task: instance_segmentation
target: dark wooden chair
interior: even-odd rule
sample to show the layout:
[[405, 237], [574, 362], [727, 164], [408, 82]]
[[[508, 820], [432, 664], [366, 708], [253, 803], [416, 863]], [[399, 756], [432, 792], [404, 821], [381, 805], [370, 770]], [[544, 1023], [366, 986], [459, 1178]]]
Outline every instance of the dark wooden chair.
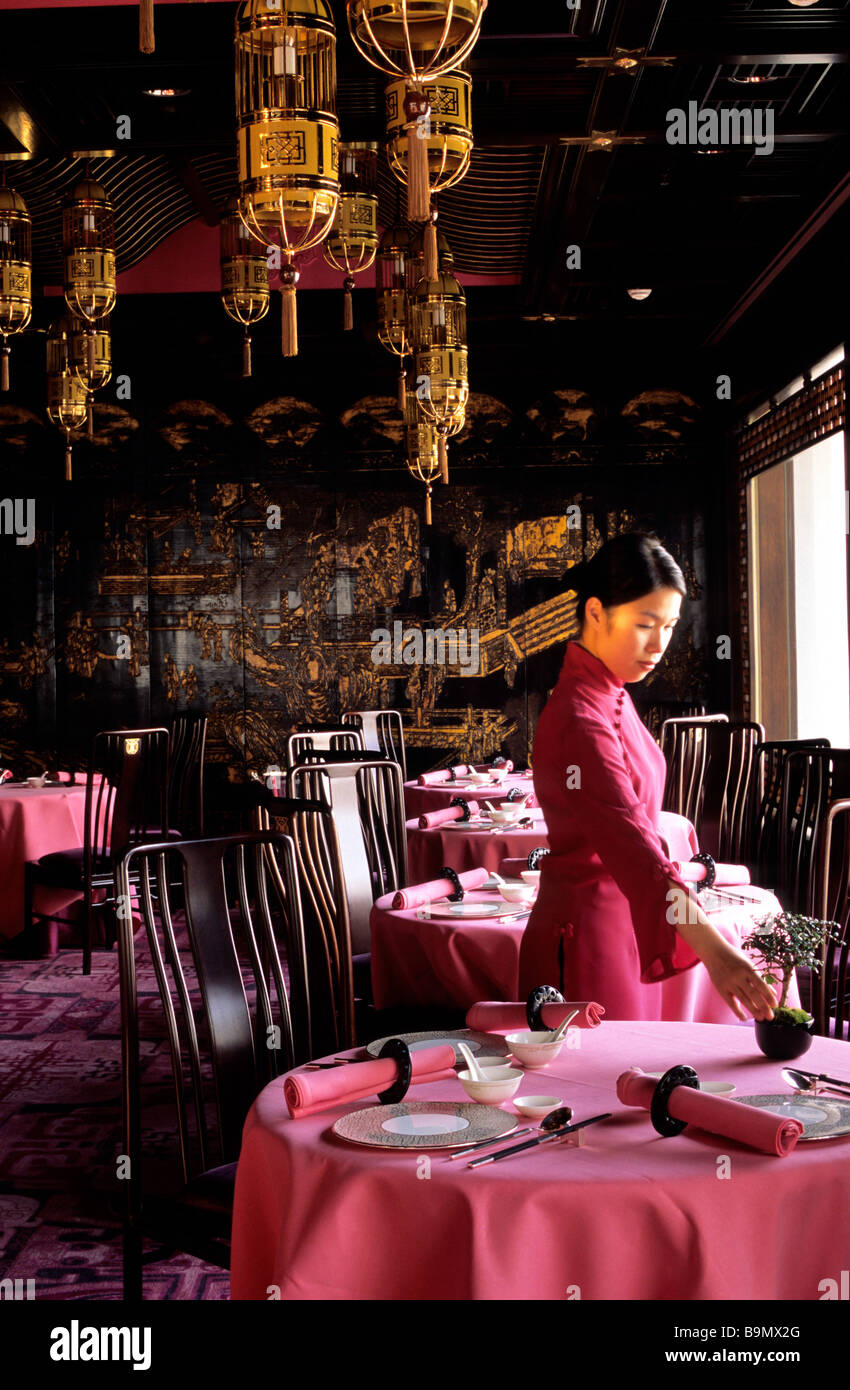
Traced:
[[820, 841], [830, 802], [850, 796], [850, 749], [826, 749], [809, 748], [789, 752], [785, 757], [782, 790], [777, 829], [779, 844], [779, 869], [777, 893], [785, 909], [810, 915], [815, 911], [817, 866]]
[[728, 715], [716, 714], [697, 719], [686, 717], [678, 717], [665, 720], [661, 730], [661, 750], [667, 762], [667, 774], [662, 809], [684, 816], [696, 825], [699, 817], [705, 772], [708, 764], [708, 731], [715, 723], [728, 723]]
[[[116, 866], [122, 1034], [123, 1151], [129, 1161], [124, 1189], [124, 1298], [132, 1301], [142, 1298], [142, 1264], [181, 1250], [223, 1268], [229, 1267], [229, 1245], [235, 1175], [245, 1117], [255, 1097], [270, 1079], [309, 1057], [309, 1006], [305, 991], [304, 940], [294, 843], [283, 834], [255, 832], [199, 841], [167, 841], [131, 848]], [[137, 968], [146, 963], [142, 940], [153, 965], [171, 1057], [179, 1166], [166, 1192], [154, 1190], [145, 1142]], [[130, 907], [135, 884], [145, 929], [134, 939]], [[175, 913], [175, 883], [180, 885], [179, 910], [185, 912], [185, 929]], [[162, 1247], [143, 1256], [143, 1240], [152, 1239]], [[289, 963], [289, 988], [282, 964], [282, 943]]]
[[364, 750], [365, 746], [362, 735], [357, 729], [346, 727], [341, 728], [311, 729], [300, 730], [287, 736], [285, 749], [286, 767], [290, 768], [303, 761], [303, 755], [312, 751], [340, 753]]
[[407, 780], [407, 769], [403, 722], [400, 712], [396, 710], [379, 710], [365, 711], [347, 711], [342, 717], [343, 724], [355, 727], [362, 731], [365, 748], [382, 754], [398, 762], [401, 768], [403, 780]]
[[840, 929], [840, 940], [827, 942], [821, 956], [821, 969], [814, 982], [811, 1006], [815, 1019], [814, 1032], [850, 1042], [850, 799], [842, 798], [830, 803], [823, 827], [816, 898], [816, 913], [822, 920], [836, 921]]
[[203, 837], [204, 831], [204, 763], [208, 716], [202, 713], [184, 712], [175, 715], [171, 729], [168, 802], [169, 806], [169, 827], [178, 831], [183, 838]]
[[711, 854], [720, 862], [741, 863], [748, 844], [757, 750], [764, 737], [763, 725], [750, 721], [717, 721], [707, 725], [704, 744], [707, 753], [695, 823], [701, 849]]
[[84, 847], [51, 853], [25, 865], [24, 931], [30, 931], [33, 920], [69, 924], [69, 919], [34, 911], [34, 894], [41, 885], [84, 895], [83, 972], [90, 975], [94, 934], [95, 894], [104, 889], [106, 902], [111, 902], [114, 864], [130, 845], [164, 839], [168, 834], [168, 785], [169, 735], [165, 727], [99, 732], [93, 742], [86, 782]]
[[750, 828], [744, 862], [748, 864], [756, 882], [765, 887], [776, 887], [779, 882], [779, 829], [786, 756], [792, 752], [808, 749], [824, 749], [830, 747], [829, 740], [823, 739], [763, 741], [756, 750], [751, 798]]

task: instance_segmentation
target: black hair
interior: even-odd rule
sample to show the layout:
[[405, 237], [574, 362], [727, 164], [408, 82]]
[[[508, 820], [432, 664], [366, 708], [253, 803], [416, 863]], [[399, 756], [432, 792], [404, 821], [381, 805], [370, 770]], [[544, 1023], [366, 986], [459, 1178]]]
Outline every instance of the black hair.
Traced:
[[577, 593], [577, 618], [579, 629], [584, 626], [586, 601], [596, 596], [605, 608], [631, 602], [658, 589], [669, 588], [686, 597], [687, 589], [682, 570], [654, 534], [634, 532], [620, 535], [603, 545], [591, 559], [572, 567], [565, 576], [568, 586]]

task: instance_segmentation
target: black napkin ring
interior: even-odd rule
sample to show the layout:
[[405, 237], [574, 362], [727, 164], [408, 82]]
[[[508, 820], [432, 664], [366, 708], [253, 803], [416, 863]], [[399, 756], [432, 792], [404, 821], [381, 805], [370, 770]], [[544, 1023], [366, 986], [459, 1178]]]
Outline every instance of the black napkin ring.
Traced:
[[457, 777], [453, 766], [451, 766], [447, 769], [448, 773], [448, 781], [453, 782], [457, 780]]
[[454, 892], [446, 899], [450, 902], [458, 902], [464, 900], [464, 890], [457, 872], [452, 868], [445, 866], [440, 870], [440, 877], [447, 879], [453, 884]]
[[507, 762], [507, 758], [501, 755], [492, 759], [490, 765], [491, 768], [499, 768], [505, 766]]
[[670, 1095], [679, 1085], [699, 1090], [699, 1077], [695, 1070], [689, 1066], [682, 1064], [669, 1069], [658, 1082], [653, 1097], [650, 1110], [650, 1117], [657, 1132], [663, 1137], [671, 1137], [680, 1133], [687, 1127], [687, 1122], [676, 1119], [670, 1115], [668, 1107]]
[[509, 802], [513, 802], [526, 799], [529, 793], [523, 791], [518, 787], [513, 787], [507, 794], [505, 800]]
[[564, 997], [554, 986], [539, 986], [532, 990], [528, 997], [526, 1008], [526, 1018], [530, 1031], [547, 1031], [541, 1017], [541, 1010], [548, 1003], [566, 1003]]
[[692, 856], [690, 862], [702, 865], [706, 870], [706, 875], [704, 879], [696, 883], [695, 886], [698, 893], [710, 888], [714, 885], [716, 878], [716, 863], [713, 857], [707, 853], [699, 853]]
[[386, 1057], [391, 1058], [398, 1063], [399, 1073], [395, 1082], [386, 1090], [378, 1095], [379, 1102], [384, 1105], [395, 1104], [401, 1102], [409, 1089], [412, 1077], [412, 1060], [408, 1045], [401, 1038], [391, 1038], [384, 1044], [379, 1055], [381, 1059]]
[[527, 860], [527, 868], [532, 871], [537, 870], [539, 866], [540, 860], [551, 852], [549, 848], [541, 847], [535, 847], [529, 852]]
[[471, 813], [468, 801], [460, 796], [451, 798], [450, 807], [460, 806], [463, 810], [463, 814], [459, 819], [460, 822], [468, 822], [471, 817]]

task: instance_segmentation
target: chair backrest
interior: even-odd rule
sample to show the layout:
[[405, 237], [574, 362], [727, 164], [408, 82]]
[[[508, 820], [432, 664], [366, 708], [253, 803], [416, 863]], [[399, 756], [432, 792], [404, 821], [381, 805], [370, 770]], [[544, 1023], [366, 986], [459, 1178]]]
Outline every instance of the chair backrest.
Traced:
[[168, 832], [168, 792], [169, 734], [167, 729], [158, 727], [98, 732], [93, 741], [86, 786], [85, 831], [85, 851], [87, 871], [91, 871], [93, 864], [117, 857], [130, 845], [165, 837]]
[[403, 781], [407, 779], [406, 753], [402, 717], [398, 710], [369, 710], [349, 711], [343, 714], [342, 719], [343, 724], [350, 725], [362, 730], [365, 748], [382, 754], [396, 761], [401, 768]]
[[816, 898], [816, 913], [822, 920], [835, 921], [840, 929], [840, 939], [826, 943], [821, 953], [821, 970], [813, 983], [812, 1009], [815, 1019], [814, 1032], [850, 1041], [850, 799], [843, 798], [833, 801], [829, 806], [823, 828], [821, 853], [818, 857], [818, 880]]
[[829, 748], [829, 739], [763, 741], [756, 750], [749, 842], [745, 858], [757, 881], [764, 886], [777, 886], [779, 882], [779, 823], [786, 758], [789, 753], [810, 748]]
[[[294, 845], [285, 835], [252, 833], [195, 841], [165, 841], [129, 848], [115, 868], [122, 1026], [122, 1063], [125, 1140], [135, 1203], [140, 1198], [142, 1148], [138, 970], [153, 967], [170, 1050], [182, 1179], [187, 1182], [195, 1173], [238, 1158], [244, 1121], [252, 1101], [268, 1080], [310, 1055], [304, 1034], [305, 1000], [293, 1010], [278, 944], [284, 939], [293, 977], [293, 961], [303, 956], [303, 934]], [[143, 918], [144, 931], [135, 936], [132, 916], [133, 892]], [[276, 877], [268, 872], [269, 855], [275, 856]], [[283, 899], [277, 892], [278, 882], [285, 886]]]
[[790, 752], [785, 756], [782, 792], [777, 828], [779, 844], [779, 872], [777, 890], [780, 899], [787, 910], [811, 915], [814, 910], [816, 871], [821, 836], [830, 802], [850, 796], [850, 749], [822, 749], [810, 748]]
[[333, 754], [307, 754], [309, 760], [289, 770], [286, 793], [291, 797], [306, 797], [324, 802], [333, 813], [341, 854], [354, 954], [366, 954], [370, 949], [369, 915], [376, 897], [407, 885], [408, 869], [402, 774], [397, 762], [360, 751], [337, 760]]
[[172, 721], [169, 772], [169, 828], [178, 830], [184, 838], [202, 837], [204, 832], [204, 796], [203, 785], [205, 746], [208, 722], [208, 715], [196, 712], [177, 713]]
[[309, 1006], [311, 1055], [324, 1055], [331, 1051], [356, 1045], [351, 932], [342, 861], [334, 818], [328, 806], [317, 801], [276, 797], [257, 788], [256, 817], [259, 828], [281, 831], [290, 837], [295, 848], [304, 930], [306, 977], [305, 991]]
[[338, 753], [363, 750], [365, 746], [362, 734], [356, 729], [348, 727], [341, 728], [313, 729], [300, 730], [287, 736], [285, 750], [287, 769], [305, 760], [304, 755], [312, 751], [333, 752]]
[[661, 750], [667, 762], [667, 774], [662, 809], [682, 815], [697, 825], [702, 801], [703, 785], [709, 754], [708, 730], [715, 724], [728, 722], [728, 715], [716, 714], [697, 719], [678, 717], [665, 720], [661, 730]]
[[701, 799], [698, 810], [698, 836], [701, 849], [710, 853], [720, 862], [741, 863], [748, 844], [757, 749], [764, 738], [764, 726], [752, 721], [717, 721], [706, 728], [707, 761], [703, 778]]

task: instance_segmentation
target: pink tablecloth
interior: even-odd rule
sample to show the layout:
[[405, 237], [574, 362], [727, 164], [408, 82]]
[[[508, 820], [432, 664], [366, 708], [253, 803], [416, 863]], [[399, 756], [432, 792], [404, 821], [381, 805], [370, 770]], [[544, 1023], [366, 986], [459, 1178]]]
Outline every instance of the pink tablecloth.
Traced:
[[[505, 857], [526, 857], [535, 846], [548, 847], [547, 827], [541, 811], [537, 809], [529, 812], [534, 821], [533, 829], [508, 829], [501, 831], [477, 830], [471, 825], [466, 829], [447, 829], [443, 826], [422, 831], [414, 818], [406, 822], [409, 866], [409, 883], [419, 883], [437, 877], [441, 868], [446, 865], [460, 872], [480, 866], [496, 872]], [[659, 818], [659, 829], [667, 844], [671, 859], [689, 860], [699, 849], [694, 827], [685, 817], [663, 812]], [[480, 803], [484, 797], [474, 797]], [[440, 809], [429, 805], [428, 809]]]
[[[24, 929], [24, 864], [50, 853], [82, 847], [84, 840], [85, 780], [75, 786], [33, 788], [0, 786], [0, 935], [9, 940]], [[80, 895], [40, 887], [36, 894], [35, 907], [43, 912], [60, 911]]]
[[[584, 1148], [565, 1149], [557, 1143], [474, 1171], [440, 1153], [376, 1151], [336, 1140], [329, 1131], [338, 1115], [370, 1105], [367, 1100], [296, 1121], [288, 1117], [281, 1078], [264, 1088], [247, 1117], [237, 1175], [232, 1237], [231, 1295], [236, 1300], [370, 1300], [820, 1300], [824, 1278], [840, 1279], [850, 1251], [850, 1139], [800, 1144], [782, 1159], [695, 1131], [662, 1140], [645, 1112], [620, 1106], [615, 1094], [616, 1077], [631, 1064], [653, 1072], [688, 1063], [706, 1080], [732, 1080], [740, 1094], [788, 1093], [779, 1063], [762, 1058], [748, 1027], [605, 1021], [544, 1070], [526, 1073], [519, 1094], [553, 1093], [573, 1107], [576, 1120], [610, 1110], [615, 1118], [588, 1129]], [[812, 1070], [848, 1076], [847, 1045], [816, 1037], [805, 1064]], [[466, 1100], [459, 1081], [447, 1080], [416, 1088], [415, 1100]]]
[[415, 780], [404, 783], [404, 801], [406, 818], [413, 818], [427, 812], [442, 809], [450, 805], [452, 799], [457, 796], [476, 800], [491, 799], [499, 803], [511, 789], [517, 788], [523, 793], [533, 793], [533, 777], [512, 773], [499, 783], [475, 785], [464, 782], [460, 784], [448, 782], [421, 788]]
[[[518, 998], [518, 960], [526, 919], [504, 923], [497, 920], [442, 921], [417, 919], [416, 910], [393, 911], [389, 895], [378, 901], [371, 911], [372, 958], [371, 963], [374, 999], [377, 1007], [455, 1007], [464, 1011], [481, 999], [506, 1000]], [[703, 965], [699, 965], [662, 983], [662, 1017], [668, 1020], [707, 1023], [733, 1023], [735, 1016], [715, 990]], [[742, 890], [759, 898], [752, 907], [734, 906], [710, 913], [710, 920], [732, 944], [739, 946], [758, 916], [781, 909], [778, 900], [769, 892], [750, 887]], [[498, 894], [479, 891], [466, 894], [465, 901], [499, 902]], [[800, 1005], [795, 981], [789, 994], [789, 1006]]]

